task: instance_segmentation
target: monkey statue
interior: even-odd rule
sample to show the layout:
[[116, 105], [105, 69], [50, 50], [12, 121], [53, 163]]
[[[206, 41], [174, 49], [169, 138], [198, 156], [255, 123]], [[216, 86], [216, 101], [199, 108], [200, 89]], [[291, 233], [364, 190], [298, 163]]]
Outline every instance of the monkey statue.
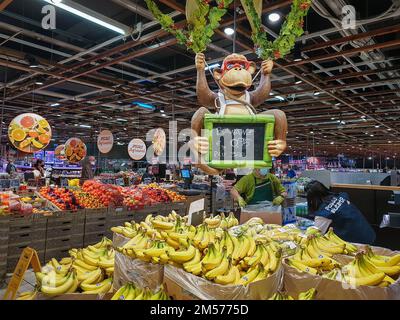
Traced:
[[[261, 71], [261, 79], [257, 88], [253, 91], [248, 91], [253, 82], [252, 76], [256, 70], [256, 64], [247, 60], [245, 56], [238, 54], [231, 54], [224, 59], [222, 67], [214, 69], [213, 73], [214, 77], [217, 82], [220, 89], [218, 93], [213, 92], [209, 87], [206, 77], [205, 70], [205, 55], [199, 52], [196, 56], [195, 61], [197, 72], [197, 84], [196, 86], [198, 101], [202, 107], [193, 115], [191, 123], [192, 129], [196, 135], [192, 141], [193, 148], [201, 155], [207, 153], [209, 145], [207, 138], [201, 136], [205, 114], [210, 113], [207, 108], [217, 108], [219, 115], [251, 115], [256, 114], [255, 108], [266, 101], [270, 95], [271, 87], [270, 75], [273, 67], [273, 61], [267, 60], [262, 62]], [[285, 113], [280, 110], [268, 110], [260, 114], [269, 114], [275, 116], [275, 127], [274, 132], [275, 140], [268, 142], [268, 149], [271, 156], [278, 157], [286, 149], [287, 121]], [[220, 171], [205, 164], [198, 161], [196, 166], [204, 172], [211, 175], [218, 175]]]

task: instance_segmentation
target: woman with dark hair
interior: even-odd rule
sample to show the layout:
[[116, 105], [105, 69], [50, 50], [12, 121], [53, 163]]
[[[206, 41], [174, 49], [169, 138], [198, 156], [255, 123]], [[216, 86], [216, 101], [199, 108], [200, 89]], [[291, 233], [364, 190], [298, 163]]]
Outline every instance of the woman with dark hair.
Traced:
[[45, 178], [45, 170], [44, 168], [45, 164], [43, 160], [40, 159], [39, 158], [33, 166], [34, 169], [33, 172], [35, 179]]
[[305, 189], [307, 196], [309, 214], [315, 217], [315, 224], [324, 234], [330, 225], [336, 234], [346, 241], [358, 243], [373, 244], [375, 240], [376, 236], [374, 231], [358, 208], [349, 201], [349, 197], [347, 193], [342, 193], [336, 194], [331, 192], [321, 183], [317, 181], [312, 181], [307, 185]]

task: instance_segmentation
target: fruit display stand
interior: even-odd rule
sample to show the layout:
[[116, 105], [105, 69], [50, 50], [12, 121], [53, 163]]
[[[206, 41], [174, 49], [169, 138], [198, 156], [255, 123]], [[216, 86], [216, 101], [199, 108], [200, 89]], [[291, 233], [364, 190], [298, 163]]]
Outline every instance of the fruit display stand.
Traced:
[[222, 285], [209, 281], [205, 279], [186, 272], [183, 270], [167, 264], [164, 269], [164, 287], [174, 300], [266, 300], [281, 288], [283, 273], [283, 269], [280, 265], [277, 270], [270, 276], [264, 279], [250, 283], [246, 286], [240, 285]]
[[82, 213], [77, 213], [66, 210], [53, 213], [53, 215], [47, 219], [45, 250], [45, 262], [53, 258], [59, 259], [68, 255], [68, 250], [72, 248], [81, 247], [84, 245], [84, 237], [85, 215]]
[[[400, 277], [392, 284], [386, 287], [372, 286], [364, 285], [360, 286], [356, 286], [350, 282], [344, 282], [330, 279], [318, 275], [314, 275], [307, 272], [303, 272], [289, 265], [286, 258], [283, 262], [284, 270], [284, 288], [290, 295], [295, 296], [300, 293], [307, 290], [311, 287], [316, 289], [317, 294], [315, 299], [322, 300], [396, 300], [400, 299]], [[389, 256], [393, 256], [400, 253], [385, 248], [375, 247], [370, 247], [375, 254]], [[332, 257], [343, 265], [345, 265], [355, 259], [353, 257], [342, 255], [336, 255]]]
[[12, 272], [19, 259], [20, 255], [24, 248], [28, 246], [33, 247], [36, 249], [40, 260], [43, 261], [46, 247], [46, 235], [47, 217], [42, 215], [34, 214], [29, 216], [19, 216], [15, 215], [9, 216], [8, 238], [7, 259], [7, 272]]

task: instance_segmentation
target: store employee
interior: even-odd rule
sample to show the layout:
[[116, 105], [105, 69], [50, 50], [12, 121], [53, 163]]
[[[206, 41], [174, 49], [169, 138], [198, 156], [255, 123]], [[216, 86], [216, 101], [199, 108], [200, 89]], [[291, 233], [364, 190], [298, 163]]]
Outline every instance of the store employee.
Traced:
[[286, 195], [286, 191], [277, 177], [270, 173], [268, 168], [264, 168], [260, 169], [254, 169], [253, 172], [241, 178], [231, 190], [231, 194], [234, 200], [237, 201], [240, 207], [244, 207], [248, 205], [256, 204], [263, 201], [271, 201], [274, 205], [278, 205], [282, 204]]

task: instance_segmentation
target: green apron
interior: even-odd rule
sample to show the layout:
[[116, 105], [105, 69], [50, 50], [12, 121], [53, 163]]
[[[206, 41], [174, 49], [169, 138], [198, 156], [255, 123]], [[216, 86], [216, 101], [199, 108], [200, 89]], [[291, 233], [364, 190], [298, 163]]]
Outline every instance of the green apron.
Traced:
[[273, 193], [270, 179], [257, 185], [256, 179], [254, 176], [255, 184], [255, 189], [253, 197], [249, 203], [247, 204], [251, 205], [256, 204], [263, 201], [273, 201]]

